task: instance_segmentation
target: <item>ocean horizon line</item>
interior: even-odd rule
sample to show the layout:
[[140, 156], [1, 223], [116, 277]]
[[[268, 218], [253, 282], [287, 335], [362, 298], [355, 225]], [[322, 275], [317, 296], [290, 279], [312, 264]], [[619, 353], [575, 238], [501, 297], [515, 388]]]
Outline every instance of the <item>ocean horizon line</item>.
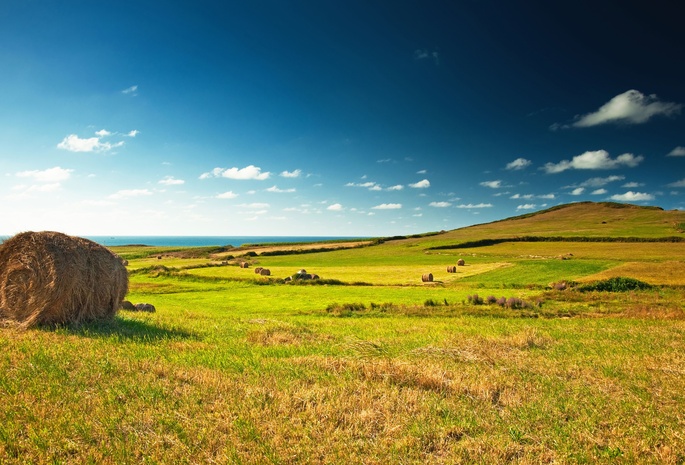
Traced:
[[228, 246], [237, 247], [247, 244], [294, 243], [325, 242], [339, 240], [344, 241], [373, 239], [369, 236], [212, 236], [170, 235], [166, 236], [152, 235], [88, 235], [83, 237], [104, 246], [115, 246], [138, 245], [165, 247], [189, 247]]

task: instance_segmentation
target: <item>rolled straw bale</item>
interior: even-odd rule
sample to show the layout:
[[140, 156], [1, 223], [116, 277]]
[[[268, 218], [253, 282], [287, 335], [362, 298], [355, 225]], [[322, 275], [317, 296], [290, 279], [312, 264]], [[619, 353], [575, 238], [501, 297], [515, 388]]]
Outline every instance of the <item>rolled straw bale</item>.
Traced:
[[422, 277], [422, 282], [431, 282], [433, 281], [433, 277], [432, 273], [427, 273], [429, 274], [423, 274]]
[[146, 303], [139, 303], [134, 305], [134, 307], [136, 311], [148, 312], [152, 313], [156, 312], [156, 308], [152, 304]]
[[135, 306], [129, 301], [127, 300], [125, 300], [122, 302], [121, 309], [125, 310], [129, 310], [131, 311], [136, 310]]
[[259, 273], [260, 275], [265, 276], [269, 276], [271, 274], [269, 269], [263, 268], [262, 268]]
[[240, 268], [249, 268], [249, 263], [247, 262], [241, 262], [240, 264]]
[[128, 289], [128, 274], [120, 258], [104, 247], [89, 240], [49, 231], [45, 232], [25, 232], [8, 239], [0, 248], [0, 322], [25, 327], [44, 324], [48, 325], [78, 323], [112, 318], [120, 307]]
[[451, 266], [447, 266], [447, 272], [450, 273], [456, 273], [457, 267], [453, 265], [449, 265]]
[[255, 274], [260, 274], [263, 269], [263, 267], [256, 267], [254, 270]]
[[459, 259], [457, 263], [458, 266], [465, 266], [465, 262], [464, 259]]

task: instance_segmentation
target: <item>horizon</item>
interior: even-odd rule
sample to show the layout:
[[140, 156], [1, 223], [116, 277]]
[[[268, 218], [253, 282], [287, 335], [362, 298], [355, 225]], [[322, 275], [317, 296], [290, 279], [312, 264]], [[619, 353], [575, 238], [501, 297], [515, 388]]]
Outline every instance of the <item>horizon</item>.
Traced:
[[194, 8], [173, 0], [162, 10], [151, 0], [138, 1], [132, 9], [107, 1], [89, 5], [46, 0], [39, 5], [10, 0], [0, 6], [0, 41], [11, 46], [0, 50], [0, 138], [0, 206], [6, 237], [28, 230], [55, 230], [78, 236], [243, 236], [376, 237], [407, 236], [484, 224], [571, 203], [607, 201], [685, 210], [685, 95], [678, 5], [655, 4], [646, 9], [613, 0], [596, 4], [585, 0], [568, 6], [537, 1], [523, 5], [495, 2], [449, 4], [399, 0], [390, 6], [364, 2], [266, 1], [259, 3], [205, 1]]

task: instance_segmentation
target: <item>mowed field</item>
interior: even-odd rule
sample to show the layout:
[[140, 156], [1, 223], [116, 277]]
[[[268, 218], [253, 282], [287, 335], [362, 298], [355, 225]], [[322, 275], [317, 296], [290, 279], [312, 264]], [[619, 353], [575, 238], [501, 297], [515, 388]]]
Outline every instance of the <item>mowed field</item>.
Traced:
[[[230, 464], [427, 463], [685, 463], [685, 242], [639, 242], [634, 239], [682, 238], [685, 213], [610, 204], [573, 204], [537, 214], [437, 234], [351, 244], [180, 250], [176, 248], [129, 247], [113, 249], [130, 263], [129, 301], [153, 303], [156, 313], [120, 312], [114, 321], [75, 327], [0, 330], [0, 463], [226, 463]], [[634, 278], [652, 287], [626, 291], [584, 291], [581, 286], [614, 277]], [[505, 241], [491, 245], [462, 247], [462, 243], [525, 236], [562, 237], [550, 242]], [[286, 283], [283, 279], [302, 269], [320, 276], [320, 280]], [[568, 242], [568, 238], [632, 238], [630, 242]], [[461, 258], [466, 262], [452, 274], [446, 270]], [[270, 276], [255, 274], [256, 267], [269, 268]], [[420, 279], [431, 272], [433, 282]]]

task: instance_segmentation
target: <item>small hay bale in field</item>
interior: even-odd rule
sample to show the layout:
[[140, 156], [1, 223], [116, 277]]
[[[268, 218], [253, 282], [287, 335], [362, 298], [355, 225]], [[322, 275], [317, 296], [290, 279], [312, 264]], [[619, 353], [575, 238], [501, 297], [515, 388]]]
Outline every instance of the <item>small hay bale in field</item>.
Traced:
[[129, 264], [128, 260], [123, 260], [122, 258], [122, 263], [124, 266], [128, 266]]
[[316, 274], [311, 274], [311, 279], [313, 280], [320, 279], [320, 277]]
[[124, 300], [121, 305], [121, 309], [126, 310], [132, 311], [136, 310], [135, 306], [129, 301], [128, 300]]
[[254, 270], [255, 274], [260, 274], [263, 269], [263, 267], [256, 267]]
[[265, 276], [270, 276], [270, 270], [265, 268], [262, 268], [259, 273], [260, 275]]
[[240, 268], [249, 268], [249, 263], [245, 262], [241, 262], [240, 264]]
[[432, 273], [422, 274], [422, 282], [431, 282], [433, 281], [433, 277]]
[[5, 241], [0, 249], [0, 322], [26, 328], [38, 325], [77, 324], [81, 322], [111, 319], [119, 309], [128, 289], [128, 275], [120, 257], [93, 241], [56, 232], [24, 232]]
[[447, 272], [450, 273], [456, 273], [457, 267], [453, 265], [449, 265], [451, 266], [447, 266]]
[[460, 266], [465, 266], [465, 262], [464, 259], [460, 259], [457, 261], [457, 265]]
[[152, 313], [156, 311], [156, 309], [153, 304], [145, 303], [139, 303], [134, 306], [136, 311], [147, 312], [148, 312]]

